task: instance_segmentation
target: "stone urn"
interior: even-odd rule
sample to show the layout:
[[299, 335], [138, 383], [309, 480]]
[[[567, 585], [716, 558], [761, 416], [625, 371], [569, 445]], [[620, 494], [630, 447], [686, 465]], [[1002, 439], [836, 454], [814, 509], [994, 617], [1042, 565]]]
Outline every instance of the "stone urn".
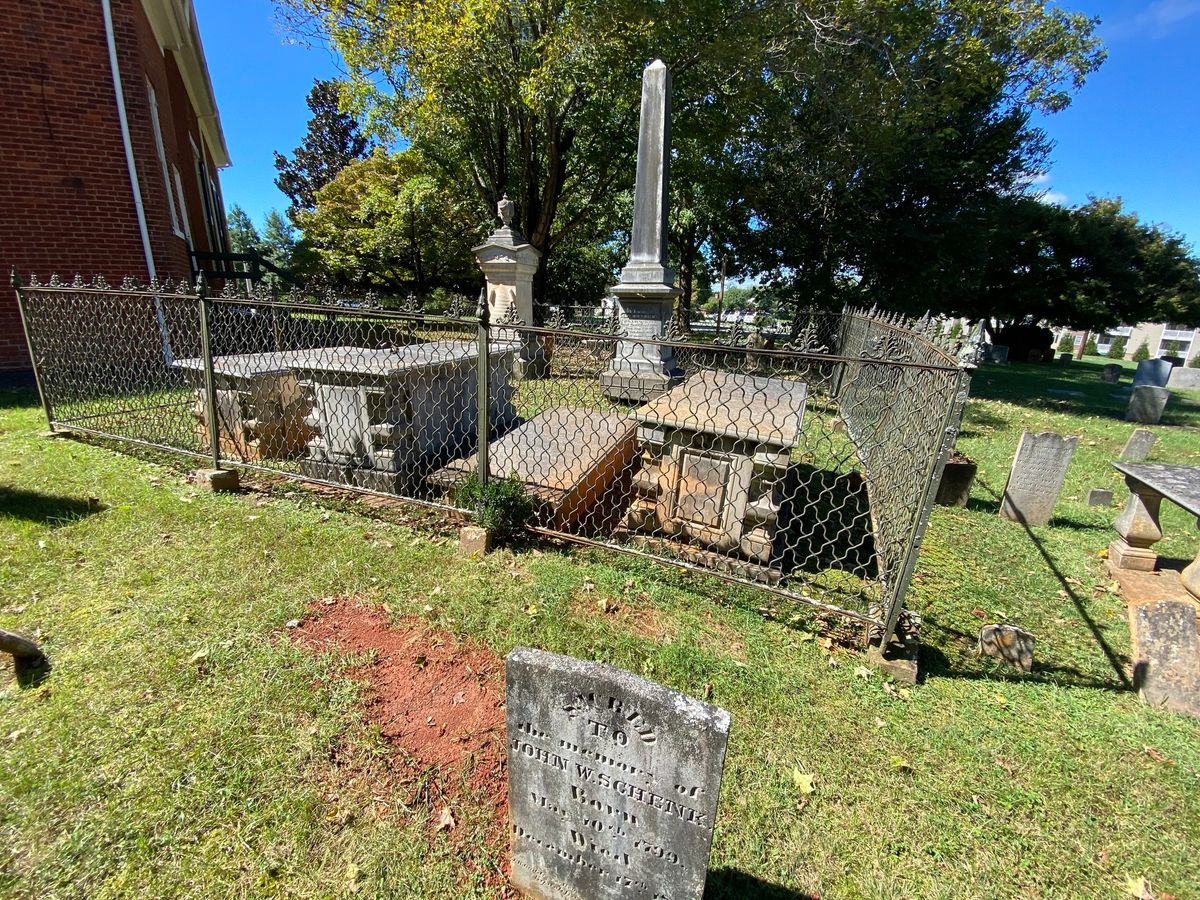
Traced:
[[977, 472], [977, 463], [955, 450], [947, 460], [935, 498], [935, 503], [945, 506], [964, 507], [968, 504], [972, 484]]

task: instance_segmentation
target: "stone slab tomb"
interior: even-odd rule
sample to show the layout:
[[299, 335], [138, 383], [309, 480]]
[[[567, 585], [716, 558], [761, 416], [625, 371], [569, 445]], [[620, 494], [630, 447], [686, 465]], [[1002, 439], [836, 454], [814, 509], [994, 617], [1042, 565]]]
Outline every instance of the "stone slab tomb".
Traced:
[[[385, 348], [337, 346], [213, 357], [213, 369], [219, 384], [232, 383], [244, 394], [261, 382], [293, 385], [306, 400], [293, 408], [306, 410], [302, 422], [306, 438], [300, 469], [312, 478], [391, 492], [408, 489], [434, 467], [471, 448], [477, 428], [477, 343], [447, 340]], [[489, 415], [499, 430], [514, 423], [512, 371], [516, 346], [491, 351]], [[200, 367], [200, 360], [182, 360], [177, 364], [186, 368]], [[230, 429], [235, 435], [249, 427], [244, 419]], [[286, 448], [294, 456], [297, 448], [290, 443]], [[267, 457], [260, 440], [258, 455]], [[231, 417], [240, 407], [231, 407]]]
[[728, 712], [613, 667], [519, 647], [506, 658], [506, 699], [512, 882], [525, 896], [539, 900], [699, 900], [704, 892], [730, 723]]
[[[639, 421], [638, 435], [642, 466], [634, 478], [634, 498], [623, 524], [628, 531], [693, 545], [715, 554], [736, 554], [756, 566], [770, 567], [781, 502], [780, 485], [799, 441], [808, 387], [802, 382], [717, 371], [701, 371], [631, 414]], [[693, 561], [706, 564], [702, 555]]]
[[[213, 364], [220, 450], [224, 456], [246, 462], [255, 462], [267, 459], [288, 459], [303, 455], [314, 433], [305, 421], [311, 410], [310, 398], [294, 373], [285, 368], [272, 369], [268, 367], [243, 373]], [[195, 392], [192, 414], [196, 422], [197, 443], [206, 450], [211, 446], [211, 427], [206, 390], [201, 386]], [[198, 358], [176, 360], [176, 367], [193, 373], [198, 380], [203, 380], [203, 361]]]
[[1066, 438], [1051, 432], [1036, 433], [1023, 432], [1003, 495], [1000, 510], [1001, 518], [1033, 526], [1046, 525], [1050, 520], [1065, 479], [1067, 469], [1078, 442], [1078, 436]]
[[[566, 532], [580, 526], [600, 527], [627, 504], [629, 474], [637, 452], [635, 421], [624, 414], [562, 406], [548, 409], [489, 444], [489, 473], [498, 478], [516, 475], [538, 506], [539, 524]], [[431, 476], [431, 483], [449, 490], [468, 474], [478, 470], [478, 455], [452, 462]]]

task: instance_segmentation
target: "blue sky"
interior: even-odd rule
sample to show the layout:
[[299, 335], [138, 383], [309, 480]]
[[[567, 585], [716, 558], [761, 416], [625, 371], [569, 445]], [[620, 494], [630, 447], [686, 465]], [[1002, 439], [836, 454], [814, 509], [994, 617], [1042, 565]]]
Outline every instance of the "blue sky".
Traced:
[[[1073, 204], [1084, 202], [1089, 194], [1124, 197], [1127, 206], [1149, 221], [1166, 223], [1200, 249], [1200, 26], [1200, 0], [1083, 0], [1065, 5], [1103, 18], [1101, 29], [1110, 57], [1065, 112], [1038, 120], [1056, 144], [1049, 173], [1038, 185], [1053, 200]], [[221, 174], [227, 206], [240, 203], [260, 225], [268, 209], [286, 207], [286, 199], [274, 188], [273, 150], [291, 151], [303, 136], [308, 116], [305, 98], [314, 78], [336, 74], [337, 64], [326, 49], [291, 45], [275, 23], [271, 0], [196, 0], [197, 12], [233, 165]]]

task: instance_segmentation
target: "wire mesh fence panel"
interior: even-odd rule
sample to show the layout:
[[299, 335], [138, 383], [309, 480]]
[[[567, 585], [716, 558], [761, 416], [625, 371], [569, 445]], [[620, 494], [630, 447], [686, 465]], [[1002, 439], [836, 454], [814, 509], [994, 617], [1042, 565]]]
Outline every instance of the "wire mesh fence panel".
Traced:
[[481, 514], [489, 500], [485, 482], [505, 479], [532, 503], [534, 529], [751, 584], [866, 623], [877, 640], [896, 629], [937, 480], [961, 421], [967, 379], [932, 323], [861, 310], [799, 313], [787, 335], [774, 338], [733, 325], [724, 335], [687, 336], [671, 324], [664, 339], [631, 339], [602, 310], [568, 318], [556, 313], [543, 328], [526, 325], [507, 315], [489, 324], [458, 308], [436, 316], [413, 309], [384, 310], [357, 303], [296, 303], [234, 293], [211, 298], [161, 288], [114, 290], [105, 285], [55, 284], [23, 287], [21, 307], [51, 423], [211, 457], [216, 461]]
[[195, 392], [200, 383], [197, 374], [177, 367], [177, 357], [200, 354], [199, 298], [171, 285], [145, 287], [129, 283], [117, 290], [100, 281], [40, 284], [36, 279], [21, 289], [22, 309], [35, 368], [50, 424], [194, 454], [205, 450], [194, 427]]

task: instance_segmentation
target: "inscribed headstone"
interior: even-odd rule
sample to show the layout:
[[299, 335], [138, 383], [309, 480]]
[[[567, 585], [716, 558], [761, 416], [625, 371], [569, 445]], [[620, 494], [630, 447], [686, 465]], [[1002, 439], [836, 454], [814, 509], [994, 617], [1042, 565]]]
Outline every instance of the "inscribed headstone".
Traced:
[[1155, 433], [1147, 429], [1135, 429], [1128, 439], [1119, 457], [1122, 462], [1144, 462], [1156, 441]]
[[1134, 386], [1127, 408], [1125, 420], [1145, 424], [1159, 424], [1171, 393], [1165, 388], [1148, 385]]
[[1069, 464], [1078, 441], [1078, 436], [1066, 438], [1052, 432], [1032, 433], [1023, 431], [1001, 503], [1000, 514], [1002, 518], [1030, 525], [1045, 525], [1050, 519], [1063, 484]]
[[1167, 385], [1173, 367], [1169, 361], [1162, 359], [1147, 359], [1139, 362], [1134, 376], [1133, 383], [1134, 388], [1145, 385], [1163, 388]]
[[519, 647], [506, 658], [506, 692], [512, 880], [518, 889], [537, 900], [619, 900], [666, 898], [673, 900], [698, 900], [703, 895], [730, 722], [728, 712], [607, 665]]

